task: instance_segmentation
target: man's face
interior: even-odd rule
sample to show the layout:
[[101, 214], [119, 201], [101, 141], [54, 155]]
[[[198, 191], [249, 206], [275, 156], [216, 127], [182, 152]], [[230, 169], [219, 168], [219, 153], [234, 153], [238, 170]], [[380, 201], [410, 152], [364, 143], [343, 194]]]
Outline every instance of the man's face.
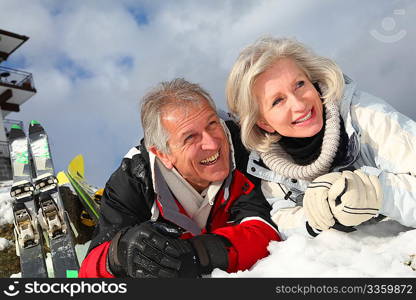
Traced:
[[197, 104], [193, 103], [178, 106], [168, 105], [162, 114], [162, 124], [169, 135], [168, 143], [171, 153], [167, 154], [161, 152], [154, 148], [152, 150], [161, 160], [167, 168], [175, 167], [178, 172], [198, 191], [200, 192], [209, 186], [211, 182], [223, 180], [227, 177], [230, 171], [230, 146], [225, 132], [216, 113], [205, 99]]

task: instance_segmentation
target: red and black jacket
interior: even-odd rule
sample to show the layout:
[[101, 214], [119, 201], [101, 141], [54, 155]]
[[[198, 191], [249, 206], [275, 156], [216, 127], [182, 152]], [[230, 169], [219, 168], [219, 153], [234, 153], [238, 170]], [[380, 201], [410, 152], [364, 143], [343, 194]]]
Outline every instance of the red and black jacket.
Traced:
[[250, 268], [256, 261], [268, 255], [267, 247], [270, 241], [280, 239], [274, 224], [270, 218], [270, 206], [261, 192], [259, 180], [246, 174], [248, 155], [239, 138], [238, 127], [231, 121], [226, 122], [231, 134], [234, 148], [236, 167], [232, 174], [231, 182], [226, 186], [226, 180], [216, 197], [205, 228], [196, 232], [195, 227], [178, 201], [174, 200], [174, 204], [165, 205], [160, 197], [156, 197], [153, 189], [148, 152], [142, 143], [137, 148], [140, 152], [131, 158], [124, 158], [120, 166], [112, 175], [106, 185], [100, 210], [100, 219], [86, 257], [83, 262], [79, 273], [79, 277], [113, 277], [106, 267], [107, 255], [110, 242], [117, 232], [124, 228], [147, 221], [151, 218], [151, 208], [156, 200], [160, 213], [159, 218], [176, 224], [188, 231], [182, 237], [188, 238], [196, 234], [213, 233], [224, 237], [231, 243], [228, 249], [228, 272], [234, 272]]

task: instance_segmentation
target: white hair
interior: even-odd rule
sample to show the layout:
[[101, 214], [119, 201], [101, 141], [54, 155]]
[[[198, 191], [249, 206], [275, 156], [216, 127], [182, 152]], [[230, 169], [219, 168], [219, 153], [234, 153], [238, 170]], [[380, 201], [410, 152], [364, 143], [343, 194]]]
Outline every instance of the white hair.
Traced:
[[227, 83], [226, 91], [228, 108], [237, 120], [238, 118], [241, 129], [241, 139], [246, 148], [263, 152], [269, 151], [271, 143], [277, 142], [281, 137], [277, 134], [270, 134], [261, 129], [256, 123], [259, 118], [259, 108], [253, 92], [253, 88], [256, 78], [272, 66], [278, 59], [287, 58], [292, 58], [313, 84], [318, 84], [322, 92], [321, 97], [325, 103], [328, 101], [339, 101], [343, 95], [344, 83], [342, 72], [335, 62], [330, 59], [316, 55], [303, 44], [293, 39], [281, 38], [263, 37], [247, 47], [241, 52], [230, 72]]
[[187, 108], [190, 104], [200, 104], [206, 100], [215, 112], [217, 110], [214, 102], [209, 94], [197, 84], [189, 82], [182, 78], [177, 78], [171, 81], [161, 82], [143, 97], [141, 107], [141, 121], [144, 134], [144, 140], [146, 148], [148, 149], [153, 146], [157, 148], [160, 151], [166, 153], [170, 153], [168, 142], [169, 136], [161, 122], [162, 114], [166, 116], [169, 110], [165, 109], [168, 105], [183, 106]]

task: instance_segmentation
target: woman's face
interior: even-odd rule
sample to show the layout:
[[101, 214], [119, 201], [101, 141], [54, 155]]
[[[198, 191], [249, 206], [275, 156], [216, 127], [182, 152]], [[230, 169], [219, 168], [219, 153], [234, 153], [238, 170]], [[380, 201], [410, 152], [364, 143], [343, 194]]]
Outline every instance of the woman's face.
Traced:
[[271, 133], [276, 132], [283, 136], [290, 137], [310, 137], [316, 134], [322, 129], [323, 123], [323, 105], [320, 96], [315, 88], [301, 69], [297, 65], [293, 59], [287, 58], [283, 58], [278, 60], [268, 69], [257, 77], [253, 87], [253, 91], [259, 106], [260, 117], [256, 124], [261, 128]]

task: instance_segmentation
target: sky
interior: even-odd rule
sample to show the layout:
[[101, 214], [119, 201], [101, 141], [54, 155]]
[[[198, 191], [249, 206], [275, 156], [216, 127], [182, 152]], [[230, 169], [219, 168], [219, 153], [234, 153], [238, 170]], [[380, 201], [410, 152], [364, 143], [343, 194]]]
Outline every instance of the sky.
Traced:
[[26, 128], [32, 119], [38, 120], [48, 131], [56, 171], [64, 170], [72, 158], [83, 153], [86, 164], [85, 175], [92, 184], [102, 187], [131, 147], [138, 144], [142, 136], [139, 112], [140, 97], [159, 82], [179, 77], [201, 84], [213, 97], [219, 108], [226, 110], [225, 93], [225, 81], [235, 60], [242, 49], [264, 35], [295, 38], [312, 48], [317, 54], [331, 58], [337, 62], [343, 71], [357, 82], [360, 89], [383, 98], [401, 112], [416, 120], [415, 92], [416, 64], [416, 1], [369, 0], [365, 1], [317, 0], [210, 0], [149, 1], [117, 0], [76, 0], [68, 1], [46, 0], [0, 0], [0, 28], [31, 38], [1, 65], [32, 72], [38, 93], [22, 106], [20, 113], [10, 113], [7, 118], [22, 120]]

